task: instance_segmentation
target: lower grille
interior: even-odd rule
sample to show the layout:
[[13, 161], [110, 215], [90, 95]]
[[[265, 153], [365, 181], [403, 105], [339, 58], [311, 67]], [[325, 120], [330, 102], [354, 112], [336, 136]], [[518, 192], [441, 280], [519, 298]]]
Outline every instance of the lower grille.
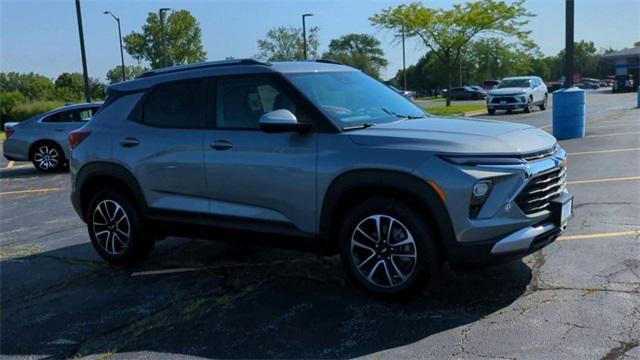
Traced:
[[491, 102], [492, 103], [497, 104], [503, 101], [504, 101], [507, 103], [515, 103], [518, 101], [513, 97], [494, 97]]
[[549, 206], [551, 200], [562, 193], [566, 185], [566, 172], [563, 167], [559, 167], [534, 176], [527, 185], [516, 198], [516, 202], [521, 209], [525, 214], [529, 214], [541, 211], [545, 209]]

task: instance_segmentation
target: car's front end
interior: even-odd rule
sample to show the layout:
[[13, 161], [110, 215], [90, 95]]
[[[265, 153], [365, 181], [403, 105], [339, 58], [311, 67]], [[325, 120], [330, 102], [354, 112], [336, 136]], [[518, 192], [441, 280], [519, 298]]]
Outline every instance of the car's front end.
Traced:
[[[555, 240], [564, 230], [572, 211], [572, 195], [566, 190], [566, 173], [567, 169], [566, 152], [556, 144], [547, 149], [526, 154], [493, 156], [442, 156], [442, 160], [455, 168], [463, 174], [465, 185], [449, 190], [451, 200], [448, 206], [456, 236], [456, 243], [448, 246], [449, 257], [453, 263], [467, 264], [472, 263], [480, 264], [501, 262], [522, 257], [542, 248]], [[442, 190], [447, 192], [445, 184]]]
[[487, 106], [488, 110], [503, 110], [522, 109], [527, 108], [529, 99], [531, 94], [528, 89], [511, 88], [507, 89], [495, 89], [489, 92], [487, 96]]
[[566, 153], [557, 143], [556, 139], [544, 131], [522, 124], [472, 119], [433, 117], [378, 125], [351, 135], [357, 144], [378, 148], [382, 147], [398, 150], [398, 158], [421, 158], [421, 163], [411, 171], [427, 184], [435, 188], [446, 208], [451, 225], [451, 234], [441, 234], [447, 260], [454, 264], [482, 264], [497, 263], [525, 256], [551, 243], [563, 232], [571, 212], [572, 196], [566, 189]]

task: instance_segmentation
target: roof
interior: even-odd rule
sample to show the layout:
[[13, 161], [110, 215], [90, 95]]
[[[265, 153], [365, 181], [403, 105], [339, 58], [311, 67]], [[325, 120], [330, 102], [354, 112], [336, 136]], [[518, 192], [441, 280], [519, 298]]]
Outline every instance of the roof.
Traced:
[[100, 107], [103, 103], [101, 102], [93, 102], [91, 103], [87, 103], [67, 104], [67, 105], [56, 108], [48, 112], [54, 112], [64, 110], [69, 110], [94, 106]]
[[640, 56], [640, 47], [634, 47], [632, 48], [624, 49], [619, 51], [610, 53], [602, 56], [605, 59], [609, 59], [621, 57], [629, 57]]
[[140, 91], [159, 83], [178, 80], [211, 76], [245, 74], [272, 73], [328, 72], [335, 71], [357, 71], [356, 69], [327, 60], [309, 61], [279, 62], [264, 62], [252, 59], [241, 59], [237, 60], [214, 61], [157, 69], [147, 72], [135, 79], [114, 84], [108, 87], [108, 92], [127, 92]]

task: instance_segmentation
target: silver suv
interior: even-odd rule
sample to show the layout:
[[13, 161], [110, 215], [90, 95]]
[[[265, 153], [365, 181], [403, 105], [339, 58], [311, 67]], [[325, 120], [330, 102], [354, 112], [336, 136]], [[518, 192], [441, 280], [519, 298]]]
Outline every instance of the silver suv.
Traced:
[[551, 135], [527, 125], [471, 119], [434, 117], [383, 84], [350, 67], [328, 62], [261, 63], [252, 59], [204, 63], [147, 72], [138, 79], [109, 86], [107, 101], [88, 125], [70, 134], [72, 190], [71, 199], [78, 214], [87, 224], [92, 243], [103, 258], [114, 264], [133, 264], [148, 255], [157, 240], [169, 235], [230, 239], [228, 230], [275, 244], [284, 239], [310, 245], [326, 254], [340, 253], [347, 273], [356, 284], [373, 294], [396, 295], [415, 290], [433, 278], [444, 260], [456, 266], [501, 262], [519, 258], [550, 244], [564, 229], [571, 213], [572, 197], [565, 189], [566, 154]]

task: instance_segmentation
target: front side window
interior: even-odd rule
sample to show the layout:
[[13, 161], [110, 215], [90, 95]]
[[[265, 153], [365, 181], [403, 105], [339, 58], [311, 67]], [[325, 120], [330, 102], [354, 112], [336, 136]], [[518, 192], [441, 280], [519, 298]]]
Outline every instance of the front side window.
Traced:
[[251, 77], [223, 78], [217, 80], [216, 93], [216, 127], [224, 129], [259, 129], [259, 118], [264, 114], [275, 110], [284, 109], [291, 111], [302, 121], [300, 112], [297, 105], [273, 79], [267, 76], [253, 76]]
[[162, 85], [154, 89], [144, 104], [142, 116], [142, 122], [151, 126], [169, 128], [204, 128], [205, 124], [205, 115], [203, 107], [200, 100], [201, 96], [201, 82], [198, 80], [189, 80]]
[[368, 123], [384, 123], [396, 121], [401, 117], [422, 117], [427, 116], [422, 109], [384, 84], [358, 71], [339, 71], [335, 72], [291, 73], [285, 75], [304, 95], [338, 125], [342, 127], [356, 126]]

